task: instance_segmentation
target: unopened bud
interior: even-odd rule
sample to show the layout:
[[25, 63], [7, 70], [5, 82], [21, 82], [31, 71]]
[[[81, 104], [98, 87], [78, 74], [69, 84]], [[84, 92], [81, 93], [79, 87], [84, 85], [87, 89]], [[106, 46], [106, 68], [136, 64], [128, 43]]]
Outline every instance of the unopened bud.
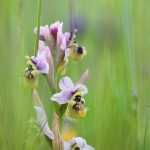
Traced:
[[69, 61], [68, 58], [65, 58], [60, 64], [58, 68], [58, 72], [60, 75], [64, 75], [64, 74], [66, 71], [66, 67]]

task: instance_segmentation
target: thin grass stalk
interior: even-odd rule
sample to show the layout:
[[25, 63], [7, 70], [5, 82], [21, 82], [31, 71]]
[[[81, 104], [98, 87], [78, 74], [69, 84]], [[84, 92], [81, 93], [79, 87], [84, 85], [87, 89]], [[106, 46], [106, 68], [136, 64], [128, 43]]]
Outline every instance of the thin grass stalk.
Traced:
[[132, 12], [131, 14], [132, 10], [131, 1], [127, 0], [124, 0], [124, 10], [125, 10], [123, 14], [123, 26], [125, 37], [125, 44], [127, 48], [127, 49], [124, 50], [128, 52], [125, 52], [126, 58], [124, 58], [128, 61], [129, 65], [128, 64], [130, 72], [131, 84], [132, 90], [135, 89], [136, 89], [137, 85], [137, 81], [136, 72], [135, 57], [134, 40], [132, 20], [133, 20], [132, 17]]
[[[36, 57], [38, 49], [39, 37], [40, 22], [41, 14], [41, 0], [39, 0], [38, 5], [38, 10], [37, 23], [37, 27], [36, 38], [35, 43], [34, 56]], [[30, 99], [29, 106], [29, 118], [31, 114], [32, 101], [33, 89], [31, 89]]]
[[35, 43], [34, 56], [38, 55], [37, 54], [38, 49], [39, 37], [40, 25], [41, 11], [41, 7], [42, 3], [41, 0], [39, 0], [38, 5], [38, 10], [37, 23], [37, 27], [36, 38]]
[[147, 106], [147, 111], [146, 124], [145, 128], [144, 141], [143, 150], [145, 150], [146, 145], [146, 141], [147, 131], [148, 120], [149, 114], [149, 103]]
[[[133, 27], [132, 10], [132, 2], [129, 0], [124, 0], [124, 7], [123, 20], [123, 27], [125, 38], [125, 58], [124, 58], [126, 62], [127, 68], [129, 70], [128, 75], [129, 75], [128, 77], [130, 82], [128, 84], [128, 88], [129, 92], [130, 92], [135, 89], [136, 91], [137, 87], [137, 78], [136, 71], [135, 56], [134, 39]], [[138, 130], [138, 104], [139, 103], [135, 102], [136, 108], [136, 113], [134, 121], [135, 127], [136, 128], [134, 132], [134, 138], [136, 139], [132, 140], [135, 142], [132, 146], [137, 148]]]

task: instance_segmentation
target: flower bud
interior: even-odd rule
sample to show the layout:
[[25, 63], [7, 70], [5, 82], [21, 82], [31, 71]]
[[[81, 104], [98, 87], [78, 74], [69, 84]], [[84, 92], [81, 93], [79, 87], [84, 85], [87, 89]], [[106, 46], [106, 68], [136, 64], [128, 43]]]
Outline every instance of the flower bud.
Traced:
[[64, 74], [66, 71], [66, 67], [69, 61], [68, 58], [65, 58], [60, 64], [58, 68], [58, 72], [60, 75], [64, 75]]

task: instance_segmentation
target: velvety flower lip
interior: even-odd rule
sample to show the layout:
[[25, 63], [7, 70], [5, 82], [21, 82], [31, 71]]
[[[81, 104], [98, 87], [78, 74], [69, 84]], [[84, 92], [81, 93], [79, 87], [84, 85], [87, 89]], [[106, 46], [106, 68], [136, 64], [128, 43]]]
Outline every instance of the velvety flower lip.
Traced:
[[47, 118], [45, 113], [43, 109], [41, 107], [35, 106], [33, 107], [36, 109], [37, 115], [37, 121], [36, 121], [40, 126], [44, 134], [48, 136], [50, 139], [54, 139], [54, 137], [53, 133], [50, 129], [47, 122]]
[[49, 65], [47, 61], [46, 55], [46, 51], [44, 51], [37, 56], [38, 57], [32, 56], [31, 59], [34, 63], [38, 70], [42, 73], [48, 74], [49, 70]]
[[77, 146], [77, 147], [81, 149], [79, 150], [95, 150], [92, 146], [88, 145], [84, 139], [80, 137], [76, 137], [78, 138], [72, 138], [72, 140], [68, 142], [64, 141], [64, 146], [65, 150], [71, 150], [75, 147], [73, 146]]
[[59, 87], [61, 90], [61, 92], [59, 93], [54, 94], [51, 98], [51, 100], [56, 101], [60, 104], [64, 104], [68, 102], [70, 100], [74, 93], [80, 89], [82, 92], [81, 91], [81, 96], [86, 94], [88, 91], [86, 86], [82, 84], [77, 84], [75, 87], [72, 81], [69, 77], [65, 77], [61, 79], [59, 83]]

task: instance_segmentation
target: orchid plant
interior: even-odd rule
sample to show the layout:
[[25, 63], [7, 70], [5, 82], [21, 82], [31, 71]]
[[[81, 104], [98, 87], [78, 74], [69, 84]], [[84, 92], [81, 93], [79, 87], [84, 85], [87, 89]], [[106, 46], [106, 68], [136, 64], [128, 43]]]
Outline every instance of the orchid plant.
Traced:
[[[84, 46], [79, 46], [76, 42], [76, 35], [77, 29], [75, 29], [71, 32], [67, 32], [63, 33], [63, 23], [58, 21], [49, 26], [40, 26], [39, 22], [40, 17], [38, 17], [38, 24], [34, 31], [36, 35], [36, 42], [37, 48], [36, 52], [34, 56], [26, 56], [27, 62], [27, 67], [25, 70], [24, 79], [23, 81], [26, 87], [31, 89], [31, 93], [33, 97], [35, 108], [37, 115], [37, 120], [31, 119], [29, 121], [29, 129], [27, 133], [26, 149], [32, 149], [36, 150], [42, 147], [43, 143], [43, 137], [45, 136], [46, 140], [48, 141], [49, 145], [52, 150], [94, 150], [93, 146], [89, 146], [83, 138], [79, 137], [73, 137], [68, 141], [64, 141], [61, 136], [61, 132], [60, 129], [62, 128], [63, 122], [66, 117], [70, 118], [79, 119], [86, 117], [86, 113], [88, 109], [84, 106], [85, 102], [82, 96], [88, 93], [88, 90], [84, 83], [88, 76], [88, 68], [83, 75], [75, 85], [70, 78], [71, 77], [66, 76], [61, 79], [59, 83], [60, 92], [57, 91], [57, 87], [56, 83], [57, 79], [57, 74], [63, 76], [65, 73], [69, 59], [76, 61], [83, 59], [86, 54], [86, 50]], [[54, 102], [54, 116], [52, 126], [52, 130], [49, 128], [48, 121], [46, 114], [38, 93], [35, 89], [38, 85], [38, 78], [39, 74], [43, 74], [46, 79], [52, 94], [50, 99], [52, 104]], [[40, 8], [39, 13], [40, 15]]]

